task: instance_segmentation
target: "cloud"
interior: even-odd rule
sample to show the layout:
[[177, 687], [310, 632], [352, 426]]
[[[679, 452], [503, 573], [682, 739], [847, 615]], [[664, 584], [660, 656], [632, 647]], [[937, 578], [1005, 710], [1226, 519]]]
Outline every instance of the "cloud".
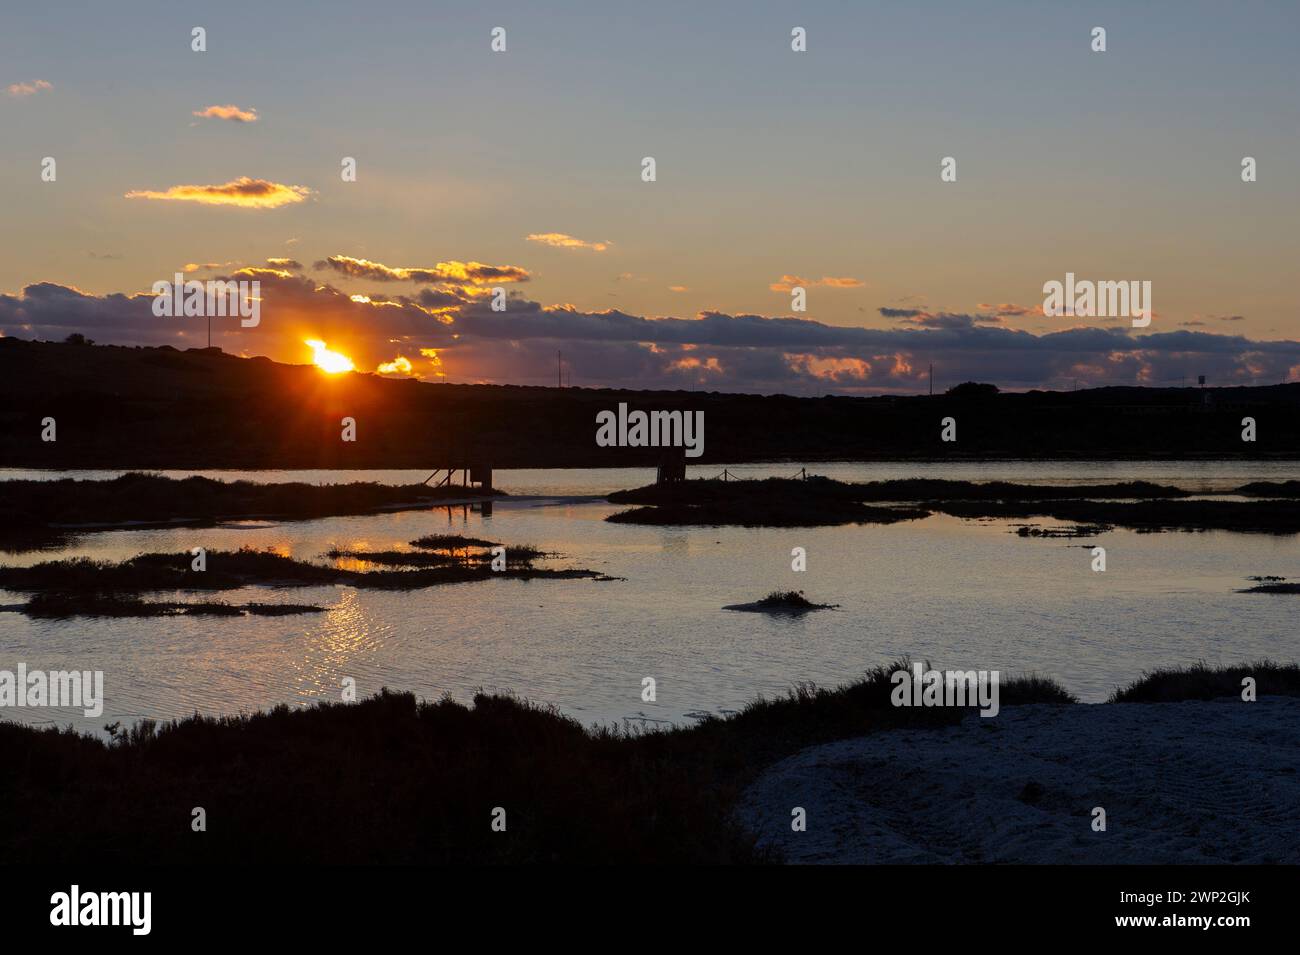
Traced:
[[279, 257], [273, 257], [266, 260], [267, 266], [277, 269], [283, 269], [293, 271], [302, 271], [303, 267], [301, 263], [291, 258]]
[[34, 95], [42, 91], [52, 90], [52, 84], [47, 81], [38, 79], [31, 82], [20, 82], [9, 85], [6, 89], [7, 94], [12, 97], [22, 97]]
[[193, 273], [199, 271], [210, 271], [227, 268], [238, 263], [231, 261], [221, 263], [212, 262], [206, 263], [187, 263], [183, 266], [182, 271], [187, 274]]
[[977, 307], [1000, 317], [1044, 317], [1043, 305], [1026, 306], [1010, 303], [993, 304], [979, 303]]
[[246, 110], [234, 105], [213, 105], [201, 110], [193, 111], [192, 115], [202, 118], [213, 118], [244, 123], [256, 122], [259, 118], [255, 107]]
[[1002, 323], [1002, 317], [996, 313], [980, 314], [941, 312], [929, 312], [921, 309], [880, 307], [878, 311], [883, 317], [899, 319], [902, 323], [924, 328], [943, 329], [970, 328], [979, 325], [996, 325]]
[[462, 283], [472, 285], [484, 285], [527, 281], [532, 277], [528, 271], [516, 266], [492, 266], [477, 262], [463, 262], [457, 261], [441, 262], [430, 268], [414, 267], [391, 267], [377, 262], [341, 255], [334, 255], [313, 264], [316, 270], [331, 270], [348, 277], [381, 281], [411, 281], [421, 283]]
[[859, 279], [848, 277], [837, 277], [825, 276], [818, 280], [804, 278], [796, 275], [782, 275], [778, 282], [772, 283], [769, 287], [771, 291], [780, 292], [789, 292], [796, 286], [805, 288], [819, 286], [834, 288], [855, 288], [862, 287], [866, 284]]
[[540, 234], [530, 234], [526, 236], [527, 241], [535, 242], [558, 248], [581, 249], [586, 249], [597, 252], [606, 251], [612, 243], [608, 242], [590, 242], [562, 233], [544, 233]]
[[[347, 355], [358, 368], [432, 380], [546, 383], [553, 381], [556, 349], [562, 347], [574, 384], [611, 387], [688, 388], [765, 393], [814, 394], [922, 393], [929, 363], [941, 381], [983, 380], [1010, 389], [1057, 387], [1077, 379], [1082, 386], [1178, 383], [1202, 373], [1218, 385], [1300, 379], [1300, 341], [1258, 341], [1241, 336], [1183, 329], [1141, 335], [1126, 327], [1078, 327], [1040, 334], [991, 323], [993, 316], [900, 309], [912, 320], [891, 328], [833, 326], [805, 319], [703, 311], [692, 317], [651, 318], [613, 310], [588, 312], [569, 305], [545, 305], [514, 295], [505, 312], [493, 312], [489, 298], [474, 286], [425, 287], [408, 294], [351, 293], [281, 269], [249, 269], [261, 280], [261, 323], [244, 330], [236, 320], [213, 319], [213, 341], [230, 352], [305, 364], [311, 357], [303, 339], [320, 340]], [[39, 283], [0, 298], [0, 334], [59, 341], [75, 331], [99, 341], [130, 345], [203, 346], [206, 338], [206, 320], [154, 317], [149, 293], [96, 295], [52, 283]]]
[[280, 184], [261, 179], [242, 177], [220, 185], [183, 185], [173, 186], [162, 192], [143, 190], [132, 191], [125, 194], [125, 198], [140, 198], [158, 200], [187, 201], [210, 205], [228, 205], [246, 208], [275, 208], [301, 202], [312, 194], [312, 190], [305, 187]]
[[683, 293], [689, 291], [689, 287], [682, 285], [673, 285], [668, 287], [669, 290], [676, 293]]

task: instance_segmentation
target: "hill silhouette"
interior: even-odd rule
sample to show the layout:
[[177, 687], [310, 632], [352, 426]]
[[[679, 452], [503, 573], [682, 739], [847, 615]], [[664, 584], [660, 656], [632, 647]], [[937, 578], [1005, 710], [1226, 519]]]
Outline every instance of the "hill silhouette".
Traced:
[[[241, 358], [213, 350], [36, 342], [0, 337], [0, 466], [55, 468], [427, 468], [482, 462], [496, 467], [645, 466], [659, 459], [658, 448], [601, 448], [595, 444], [596, 414], [626, 401], [632, 409], [705, 411], [705, 443], [700, 463], [727, 461], [1039, 458], [1298, 458], [1300, 450], [1300, 384], [1202, 389], [1115, 387], [1067, 392], [1000, 393], [966, 387], [947, 395], [864, 397], [763, 396], [699, 391], [657, 391], [427, 383], [354, 373], [328, 377], [313, 366], [280, 364], [265, 358]], [[940, 441], [941, 418], [957, 418], [957, 442]], [[57, 441], [41, 441], [42, 421], [47, 416], [57, 421]], [[343, 417], [356, 420], [357, 441], [340, 440]], [[1243, 416], [1256, 419], [1256, 442], [1241, 440]]]

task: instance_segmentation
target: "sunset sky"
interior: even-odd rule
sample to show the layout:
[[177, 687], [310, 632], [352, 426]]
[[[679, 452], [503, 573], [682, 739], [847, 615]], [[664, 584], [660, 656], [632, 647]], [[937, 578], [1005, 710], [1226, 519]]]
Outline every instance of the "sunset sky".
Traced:
[[[556, 350], [563, 350], [572, 384], [810, 393], [921, 392], [930, 361], [941, 387], [974, 378], [1014, 388], [1177, 383], [1203, 373], [1215, 384], [1300, 380], [1297, 225], [1300, 221], [1300, 4], [1280, 3], [435, 3], [375, 2], [300, 5], [172, 2], [7, 4], [0, 16], [0, 189], [6, 236], [0, 264], [0, 334], [58, 340], [74, 331], [113, 344], [204, 345], [204, 321], [153, 316], [149, 287], [192, 265], [188, 278], [257, 277], [263, 283], [260, 325], [217, 320], [213, 340], [227, 351], [307, 364], [316, 340], [350, 357], [358, 370], [460, 382], [554, 383]], [[1043, 284], [1069, 272], [1086, 279], [1151, 281], [1156, 319], [1139, 332], [1127, 320], [1042, 317]], [[791, 312], [790, 285], [808, 288], [808, 312]], [[505, 313], [490, 311], [488, 288], [510, 292]], [[1092, 27], [1107, 28], [1107, 53], [1090, 51]], [[807, 28], [808, 52], [791, 52], [790, 30]], [[940, 182], [942, 157], [956, 157], [958, 181]], [[1241, 181], [1242, 157], [1258, 160], [1258, 182]], [[191, 51], [192, 27], [207, 28], [207, 52]], [[506, 28], [507, 52], [492, 53], [490, 30]], [[340, 179], [342, 157], [356, 157], [357, 181]], [[657, 182], [640, 180], [644, 156], [656, 158]], [[43, 157], [57, 160], [57, 181], [41, 181]]]

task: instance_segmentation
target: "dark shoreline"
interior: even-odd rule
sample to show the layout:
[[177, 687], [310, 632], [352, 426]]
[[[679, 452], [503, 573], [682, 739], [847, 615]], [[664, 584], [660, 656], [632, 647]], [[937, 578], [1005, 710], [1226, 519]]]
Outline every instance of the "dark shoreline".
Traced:
[[[321, 703], [301, 710], [282, 706], [255, 714], [109, 726], [110, 742], [66, 729], [33, 727], [0, 720], [0, 757], [13, 771], [0, 775], [0, 802], [24, 825], [0, 828], [0, 853], [10, 862], [145, 863], [328, 863], [352, 857], [375, 863], [778, 863], [737, 820], [735, 808], [745, 789], [767, 766], [816, 744], [902, 729], [924, 733], [954, 726], [972, 713], [972, 707], [903, 708], [893, 705], [891, 673], [911, 668], [905, 658], [832, 690], [800, 685], [781, 698], [753, 701], [736, 715], [660, 730], [584, 726], [554, 709], [504, 695], [476, 694], [472, 707], [449, 699], [419, 703], [413, 694], [383, 692], [355, 703]], [[1146, 673], [1097, 708], [1237, 697], [1243, 674], [1257, 678], [1259, 695], [1300, 696], [1300, 667], [1260, 662], [1212, 669], [1204, 665]], [[1003, 709], [1036, 704], [1085, 708], [1054, 680], [1033, 674], [1002, 680], [1000, 700]], [[217, 838], [196, 837], [189, 826], [193, 806], [203, 806]], [[489, 827], [493, 806], [507, 809], [509, 839]], [[78, 819], [78, 839], [63, 838], [68, 819]]]
[[[883, 524], [922, 519], [935, 512], [968, 519], [1004, 519], [1051, 518], [1083, 527], [1120, 527], [1145, 532], [1219, 530], [1263, 534], [1300, 534], [1300, 482], [1253, 482], [1212, 495], [1195, 496], [1181, 488], [1144, 481], [1086, 485], [1032, 485], [998, 481], [984, 482], [926, 479], [900, 479], [855, 483], [812, 476], [805, 479], [772, 478], [730, 481], [697, 479], [649, 486], [608, 494], [610, 503], [637, 505], [606, 517], [609, 522], [663, 526], [831, 526], [841, 524]], [[1248, 500], [1203, 499], [1244, 495]]]

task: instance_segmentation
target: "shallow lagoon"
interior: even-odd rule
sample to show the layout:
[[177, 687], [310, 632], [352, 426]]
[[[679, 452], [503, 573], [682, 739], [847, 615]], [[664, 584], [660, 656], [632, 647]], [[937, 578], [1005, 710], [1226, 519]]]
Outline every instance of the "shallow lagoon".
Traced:
[[[1196, 662], [1229, 663], [1266, 656], [1288, 661], [1300, 658], [1297, 596], [1235, 594], [1252, 573], [1300, 577], [1300, 538], [1216, 532], [1143, 534], [1118, 530], [1085, 540], [1018, 538], [1013, 521], [968, 521], [942, 516], [898, 524], [807, 529], [663, 528], [608, 524], [602, 518], [618, 509], [590, 497], [653, 480], [651, 470], [498, 471], [497, 485], [524, 499], [496, 501], [489, 516], [461, 507], [286, 523], [248, 522], [214, 528], [112, 531], [81, 536], [65, 549], [0, 557], [6, 564], [80, 555], [117, 560], [143, 552], [268, 546], [298, 558], [317, 559], [332, 546], [387, 550], [424, 534], [451, 531], [561, 552], [555, 566], [584, 566], [626, 581], [489, 581], [398, 593], [340, 588], [251, 589], [220, 594], [227, 601], [320, 603], [329, 613], [295, 617], [31, 620], [13, 613], [0, 615], [0, 668], [104, 670], [106, 711], [95, 721], [68, 710], [10, 710], [4, 717], [98, 730], [108, 722], [236, 712], [339, 698], [343, 679], [352, 676], [363, 696], [383, 686], [466, 699], [477, 689], [504, 690], [556, 706], [585, 723], [635, 720], [681, 722], [700, 712], [723, 713], [804, 680], [833, 685], [905, 653], [941, 668], [1035, 670], [1054, 676], [1085, 701], [1096, 701], [1151, 667]], [[1147, 479], [1204, 491], [1298, 476], [1294, 464], [1242, 462], [998, 462], [966, 465], [910, 463], [809, 465], [809, 471], [852, 481], [917, 476], [1060, 483]], [[720, 608], [793, 587], [840, 609], [797, 617], [728, 613]], [[208, 472], [206, 476], [268, 480], [420, 482], [424, 472]], [[797, 464], [730, 467], [742, 476], [793, 475]], [[789, 554], [795, 545], [808, 549], [808, 572], [792, 573]], [[1093, 573], [1089, 548], [1106, 546], [1108, 572]], [[642, 679], [656, 678], [657, 701], [641, 701]], [[692, 476], [713, 476], [718, 466], [691, 467]], [[120, 472], [77, 472], [73, 476], [102, 478]], [[34, 472], [7, 471], [0, 478], [35, 477]], [[0, 592], [0, 603], [20, 602], [21, 596]]]

